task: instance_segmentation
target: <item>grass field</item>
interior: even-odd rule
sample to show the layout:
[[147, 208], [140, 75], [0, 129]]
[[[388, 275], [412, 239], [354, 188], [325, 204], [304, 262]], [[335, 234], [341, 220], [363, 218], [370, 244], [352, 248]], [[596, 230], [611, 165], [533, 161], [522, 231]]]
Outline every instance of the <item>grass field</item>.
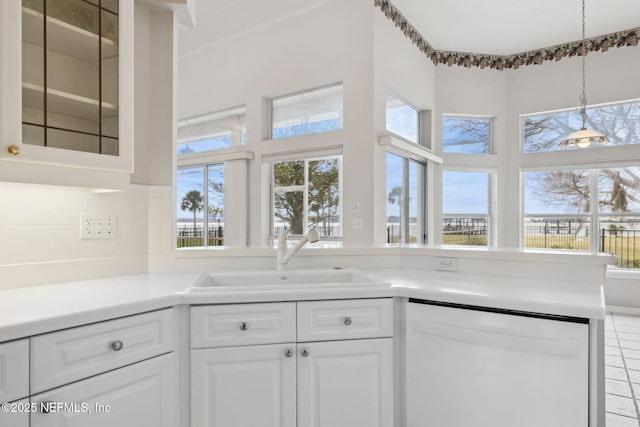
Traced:
[[[607, 235], [605, 238], [604, 252], [608, 253], [612, 253], [618, 258], [618, 262], [617, 266], [623, 268], [632, 268], [636, 269], [640, 268], [640, 237], [611, 236]], [[584, 251], [590, 251], [590, 242], [588, 238], [584, 239], [576, 239], [575, 235], [557, 234], [527, 236], [525, 239], [525, 248], [554, 249]], [[487, 241], [486, 236], [482, 235], [443, 235], [443, 244], [448, 245], [464, 245], [487, 246]], [[598, 251], [603, 251], [601, 246]]]
[[[177, 243], [176, 248], [199, 247], [203, 247], [203, 237], [177, 237]], [[208, 238], [208, 246], [224, 246], [224, 240], [212, 237]]]

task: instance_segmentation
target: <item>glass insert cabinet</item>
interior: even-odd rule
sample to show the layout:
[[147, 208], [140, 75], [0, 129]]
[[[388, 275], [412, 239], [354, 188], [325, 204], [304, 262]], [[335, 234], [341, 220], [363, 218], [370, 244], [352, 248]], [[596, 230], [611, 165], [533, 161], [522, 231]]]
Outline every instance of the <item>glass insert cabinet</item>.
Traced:
[[132, 171], [133, 101], [133, 1], [121, 0], [2, 0], [0, 7], [0, 29], [2, 36], [0, 47], [0, 78], [1, 90], [0, 139], [1, 148], [0, 158], [12, 160], [128, 172]]

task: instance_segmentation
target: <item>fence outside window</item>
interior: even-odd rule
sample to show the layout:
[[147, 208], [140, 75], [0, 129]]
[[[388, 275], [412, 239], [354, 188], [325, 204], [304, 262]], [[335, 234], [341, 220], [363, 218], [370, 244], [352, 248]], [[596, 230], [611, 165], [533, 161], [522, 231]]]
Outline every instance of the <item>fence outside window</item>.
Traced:
[[[585, 218], [551, 218], [535, 221], [528, 221], [524, 226], [524, 248], [557, 249], [583, 251], [589, 251], [591, 231], [589, 219]], [[635, 269], [640, 269], [640, 222], [637, 218], [617, 221], [600, 221], [598, 252], [614, 254], [618, 259], [617, 267]], [[443, 217], [443, 244], [460, 245], [487, 246], [488, 217], [461, 217]], [[396, 239], [401, 225], [394, 223], [387, 223], [387, 243], [397, 243]], [[412, 229], [410, 225], [410, 234]]]
[[[177, 248], [200, 247], [204, 247], [204, 228], [202, 225], [198, 225], [194, 228], [193, 226], [190, 227], [183, 225], [178, 226], [176, 235], [177, 241]], [[207, 232], [207, 242], [208, 246], [224, 246], [224, 226], [210, 225]]]

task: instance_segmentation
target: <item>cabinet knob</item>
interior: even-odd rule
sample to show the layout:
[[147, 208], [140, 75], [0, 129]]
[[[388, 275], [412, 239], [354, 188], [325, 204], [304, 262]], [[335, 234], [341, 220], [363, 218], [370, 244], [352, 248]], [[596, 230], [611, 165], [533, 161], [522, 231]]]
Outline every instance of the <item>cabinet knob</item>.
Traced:
[[111, 342], [111, 348], [115, 351], [120, 351], [123, 347], [124, 346], [122, 341], [118, 340]]
[[307, 348], [303, 348], [302, 350], [301, 348], [300, 354], [304, 357], [305, 357], [309, 356], [310, 352]]
[[8, 146], [7, 150], [11, 155], [15, 156], [19, 155], [20, 151], [20, 148], [16, 145], [11, 145], [9, 146]]
[[294, 353], [294, 350], [291, 348], [287, 348], [284, 353], [286, 357], [290, 358], [293, 357]]
[[343, 319], [344, 324], [348, 326], [352, 324], [353, 320], [351, 317], [347, 316]]
[[242, 321], [239, 326], [242, 331], [244, 331], [248, 330], [249, 326], [248, 322]]

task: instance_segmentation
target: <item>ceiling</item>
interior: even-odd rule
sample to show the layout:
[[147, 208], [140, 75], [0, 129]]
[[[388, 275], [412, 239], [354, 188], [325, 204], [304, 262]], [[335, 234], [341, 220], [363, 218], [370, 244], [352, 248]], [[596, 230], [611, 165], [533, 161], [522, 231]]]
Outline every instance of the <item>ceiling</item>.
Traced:
[[[534, 1], [510, 0], [390, 0], [435, 49], [497, 55], [509, 55], [579, 40], [581, 36], [581, 0], [556, 0]], [[197, 0], [196, 9], [197, 30], [182, 28], [179, 34], [179, 52], [183, 54], [232, 38], [264, 26], [286, 19], [336, 0]], [[592, 37], [629, 29], [640, 27], [640, 0], [586, 0], [586, 36]]]

